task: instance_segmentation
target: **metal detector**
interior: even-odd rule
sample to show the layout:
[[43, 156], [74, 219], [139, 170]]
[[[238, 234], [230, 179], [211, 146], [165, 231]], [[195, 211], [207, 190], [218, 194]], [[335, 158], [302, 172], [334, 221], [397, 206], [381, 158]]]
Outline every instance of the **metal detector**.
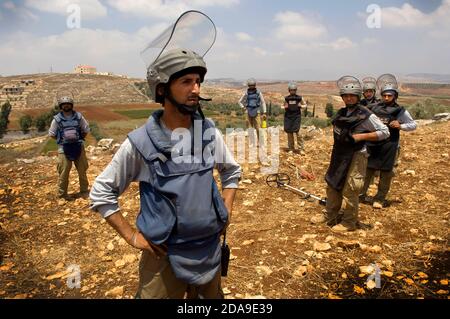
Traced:
[[273, 174], [269, 175], [266, 179], [266, 183], [267, 183], [269, 187], [273, 187], [282, 188], [289, 190], [293, 192], [304, 196], [303, 199], [307, 199], [312, 198], [318, 201], [320, 205], [326, 206], [326, 199], [324, 199], [320, 197], [299, 189], [289, 186], [290, 180], [290, 176], [284, 173], [279, 173], [277, 174]]

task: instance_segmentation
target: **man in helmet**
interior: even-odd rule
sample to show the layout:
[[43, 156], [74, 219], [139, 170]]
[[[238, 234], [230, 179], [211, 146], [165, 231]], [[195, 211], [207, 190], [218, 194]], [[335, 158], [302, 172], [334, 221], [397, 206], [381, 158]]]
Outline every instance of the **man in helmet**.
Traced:
[[[412, 131], [416, 129], [416, 123], [408, 111], [397, 103], [399, 93], [396, 81], [394, 76], [392, 83], [386, 83], [381, 86], [381, 94], [383, 101], [373, 105], [371, 109], [389, 129], [390, 133], [389, 139], [378, 142], [372, 142], [368, 144], [370, 156], [368, 161], [368, 165], [365, 182], [360, 199], [363, 203], [372, 203], [374, 208], [378, 209], [388, 206], [388, 202], [386, 197], [390, 189], [392, 179], [395, 175], [395, 169], [397, 162], [400, 146], [400, 131]], [[367, 192], [376, 171], [380, 171], [380, 176], [378, 186], [378, 190], [373, 200], [367, 196]]]
[[78, 172], [79, 178], [80, 196], [87, 196], [89, 184], [86, 172], [88, 168], [88, 163], [84, 147], [84, 140], [86, 136], [90, 131], [88, 123], [82, 114], [73, 110], [74, 104], [73, 98], [69, 96], [61, 96], [57, 101], [60, 112], [54, 116], [49, 129], [49, 136], [56, 139], [58, 147], [58, 161], [57, 168], [59, 176], [58, 187], [58, 196], [62, 198], [68, 198], [68, 186], [70, 170], [71, 170], [73, 161]]
[[288, 86], [288, 90], [290, 95], [285, 97], [285, 102], [283, 106], [285, 110], [284, 123], [284, 129], [288, 136], [288, 147], [290, 151], [296, 151], [294, 136], [295, 135], [297, 140], [297, 144], [300, 152], [304, 152], [304, 145], [302, 137], [300, 133], [301, 123], [301, 109], [306, 108], [306, 104], [301, 96], [297, 95], [297, 91], [298, 87], [296, 83], [291, 82]]
[[263, 96], [260, 90], [256, 88], [256, 80], [252, 78], [247, 81], [248, 88], [239, 100], [239, 104], [242, 108], [246, 108], [247, 112], [247, 126], [256, 130], [257, 137], [259, 142], [259, 129], [260, 127], [258, 118], [259, 114], [262, 114], [262, 119], [266, 121], [266, 104]]
[[366, 78], [362, 80], [363, 82], [363, 94], [364, 98], [361, 100], [360, 104], [369, 108], [370, 110], [371, 105], [377, 103], [379, 103], [381, 100], [376, 97], [376, 80], [372, 78]]
[[378, 141], [386, 139], [389, 135], [389, 130], [377, 117], [359, 103], [362, 92], [360, 81], [353, 77], [347, 76], [338, 80], [338, 85], [345, 107], [339, 110], [333, 120], [334, 143], [331, 157], [331, 161], [325, 177], [327, 184], [327, 193], [326, 214], [312, 217], [311, 222], [316, 223], [325, 222], [336, 232], [343, 232], [355, 230], [362, 225], [358, 220], [359, 195], [363, 186], [368, 157], [366, 145], [366, 141]]
[[[162, 104], [164, 109], [154, 112], [145, 125], [130, 133], [106, 169], [97, 178], [91, 190], [91, 208], [99, 212], [116, 231], [132, 246], [143, 251], [139, 270], [140, 274], [137, 298], [184, 298], [186, 293], [188, 298], [224, 298], [221, 289], [221, 247], [220, 238], [228, 224], [241, 170], [227, 148], [219, 131], [215, 129], [212, 121], [204, 118], [200, 108], [200, 86], [204, 79], [207, 69], [203, 58], [196, 53], [186, 49], [172, 49], [156, 59], [148, 69], [147, 78], [151, 93], [155, 101]], [[134, 180], [140, 184], [140, 212], [137, 218], [137, 229], [133, 228], [123, 216], [118, 205], [118, 198]], [[221, 194], [213, 177], [214, 166], [219, 170], [222, 188]]]

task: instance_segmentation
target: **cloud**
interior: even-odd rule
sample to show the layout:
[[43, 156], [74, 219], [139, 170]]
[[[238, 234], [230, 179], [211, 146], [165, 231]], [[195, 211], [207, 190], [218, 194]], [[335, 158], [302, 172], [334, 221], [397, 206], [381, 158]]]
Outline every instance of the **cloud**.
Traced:
[[[120, 74], [130, 74], [143, 77], [145, 73], [145, 63], [140, 57], [140, 52], [151, 35], [162, 30], [166, 25], [156, 25], [150, 28], [143, 28], [132, 34], [114, 30], [75, 29], [56, 35], [37, 37], [29, 33], [20, 32], [12, 33], [0, 43], [0, 60], [9, 61], [0, 65], [0, 74], [25, 74], [48, 71], [52, 65], [54, 72], [71, 72], [77, 64], [87, 64], [96, 66], [99, 72], [104, 72], [108, 71]], [[34, 53], [31, 60], [30, 52]]]
[[103, 17], [107, 16], [107, 8], [101, 4], [99, 0], [26, 0], [25, 5], [29, 8], [44, 12], [52, 13], [65, 16], [69, 15], [72, 12], [68, 12], [69, 6], [75, 4], [79, 5], [81, 10], [81, 19], [94, 19]]
[[[39, 18], [31, 12], [25, 8], [18, 6], [12, 1], [5, 1], [2, 6], [8, 13], [9, 19], [13, 20], [17, 19], [25, 21], [39, 21]], [[0, 20], [7, 19], [7, 17], [0, 14]]]
[[338, 38], [338, 39], [334, 41], [329, 43], [323, 44], [323, 46], [328, 47], [332, 49], [337, 51], [339, 50], [343, 50], [355, 47], [357, 45], [356, 44], [352, 42], [349, 38], [345, 37], [341, 37], [343, 38]]
[[239, 32], [235, 34], [236, 38], [240, 41], [245, 42], [251, 41], [253, 40], [251, 36], [248, 34], [243, 32]]
[[406, 3], [400, 8], [394, 7], [390, 7], [382, 8], [381, 14], [382, 22], [382, 27], [414, 28], [418, 27], [429, 26], [433, 24], [433, 17], [429, 15], [423, 13], [408, 3]]
[[[443, 0], [441, 4], [433, 11], [425, 13], [407, 2], [400, 7], [387, 7], [381, 8], [381, 27], [391, 29], [402, 29], [407, 30], [426, 29], [431, 30], [427, 35], [439, 35], [439, 37], [450, 36], [450, 19], [447, 18], [450, 16], [450, 0]], [[363, 19], [365, 19], [370, 15], [367, 13], [358, 12], [358, 16]]]
[[301, 13], [289, 11], [285, 11], [276, 14], [274, 20], [278, 25], [275, 31], [275, 34], [278, 39], [286, 41], [290, 40], [291, 41], [306, 39], [314, 39], [322, 37], [328, 34], [327, 28], [322, 24], [317, 21], [317, 17], [312, 16], [305, 13]]
[[160, 19], [171, 20], [178, 17], [182, 13], [191, 9], [215, 6], [228, 7], [239, 4], [239, 0], [190, 0], [192, 1], [184, 0], [170, 0], [172, 1], [164, 0], [108, 0], [108, 4], [115, 9], [120, 12], [143, 17], [152, 17]]

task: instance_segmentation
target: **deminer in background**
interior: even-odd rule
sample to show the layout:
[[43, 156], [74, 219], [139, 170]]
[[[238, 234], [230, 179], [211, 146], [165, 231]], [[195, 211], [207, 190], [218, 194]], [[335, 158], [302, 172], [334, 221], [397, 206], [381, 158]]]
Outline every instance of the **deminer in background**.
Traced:
[[361, 100], [360, 104], [369, 108], [370, 109], [372, 104], [379, 103], [381, 100], [376, 97], [376, 91], [377, 93], [376, 87], [377, 87], [376, 83], [376, 79], [372, 77], [367, 77], [362, 80], [363, 86], [363, 94], [364, 98]]
[[[247, 89], [239, 100], [239, 104], [241, 108], [245, 108], [247, 112], [247, 127], [251, 128], [256, 130], [257, 141], [259, 146], [259, 131], [260, 127], [259, 120], [259, 116], [262, 115], [262, 120], [265, 121], [266, 119], [266, 104], [262, 93], [256, 86], [257, 84], [255, 79], [251, 78], [252, 79], [247, 80]], [[251, 144], [255, 144], [253, 140], [254, 138], [254, 132], [251, 132], [251, 138], [250, 140]]]
[[89, 125], [87, 121], [81, 113], [74, 111], [74, 102], [72, 94], [61, 94], [57, 98], [57, 102], [60, 112], [54, 116], [49, 129], [49, 136], [55, 139], [58, 146], [58, 161], [57, 168], [59, 176], [58, 185], [58, 197], [68, 199], [68, 187], [70, 171], [72, 167], [72, 163], [74, 163], [79, 176], [80, 195], [84, 197], [89, 195], [89, 184], [87, 176], [88, 162], [85, 151], [84, 140], [87, 135], [90, 131]]
[[[283, 107], [285, 109], [284, 122], [284, 129], [287, 134], [288, 138], [288, 145], [289, 151], [295, 151], [304, 152], [304, 144], [303, 139], [300, 132], [301, 126], [301, 109], [307, 108], [306, 104], [301, 96], [297, 94], [298, 87], [296, 83], [290, 82], [288, 86], [289, 95], [285, 97], [285, 101]], [[296, 148], [296, 143], [298, 148]]]
[[[390, 135], [388, 139], [376, 142], [370, 142], [368, 145], [370, 156], [368, 160], [368, 165], [365, 182], [360, 198], [362, 202], [369, 203], [373, 203], [374, 208], [380, 208], [388, 206], [388, 202], [386, 197], [390, 189], [391, 183], [394, 176], [400, 149], [400, 131], [412, 131], [416, 129], [416, 123], [408, 111], [397, 103], [399, 92], [396, 77], [390, 74], [384, 74], [377, 79], [377, 84], [381, 92], [382, 101], [376, 104], [372, 105], [371, 110], [389, 129]], [[377, 193], [373, 199], [367, 196], [367, 192], [376, 171], [380, 171], [380, 174]]]
[[327, 184], [326, 214], [315, 216], [310, 221], [314, 223], [319, 223], [323, 222], [332, 227], [332, 231], [339, 232], [353, 231], [364, 225], [358, 221], [359, 195], [363, 186], [366, 172], [368, 155], [366, 145], [367, 141], [380, 141], [386, 139], [389, 135], [389, 130], [374, 114], [360, 104], [362, 89], [359, 80], [351, 76], [345, 76], [337, 81], [339, 92], [345, 104], [337, 113], [332, 122], [333, 126], [334, 140], [330, 164], [325, 177]]

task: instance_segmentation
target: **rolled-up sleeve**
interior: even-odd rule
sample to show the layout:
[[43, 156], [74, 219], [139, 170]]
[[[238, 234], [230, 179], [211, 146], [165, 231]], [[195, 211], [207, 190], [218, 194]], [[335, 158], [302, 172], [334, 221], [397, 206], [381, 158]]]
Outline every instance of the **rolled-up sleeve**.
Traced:
[[80, 121], [81, 131], [84, 133], [89, 133], [90, 131], [90, 129], [88, 121], [83, 117], [82, 117]]
[[49, 128], [49, 133], [47, 134], [51, 137], [56, 137], [58, 128], [58, 125], [55, 119], [53, 119]]
[[93, 211], [97, 211], [105, 218], [119, 211], [118, 197], [126, 190], [130, 183], [136, 180], [142, 165], [143, 160], [141, 156], [138, 152], [127, 139], [121, 146], [111, 161], [101, 174], [97, 177], [91, 189], [90, 196], [91, 203], [90, 207]]
[[241, 177], [242, 171], [240, 166], [235, 160], [232, 154], [225, 143], [222, 135], [220, 131], [216, 128], [215, 137], [215, 151], [216, 167], [220, 175], [220, 179], [222, 184], [222, 189], [229, 188], [238, 188], [239, 181]]
[[376, 132], [378, 137], [378, 141], [384, 140], [388, 138], [389, 138], [390, 134], [389, 129], [375, 114], [371, 114], [368, 119], [368, 121], [373, 128], [373, 130], [371, 130]]
[[406, 131], [412, 131], [416, 130], [417, 126], [416, 122], [415, 121], [407, 110], [399, 117], [398, 121], [399, 120], [401, 130]]
[[260, 111], [262, 113], [266, 113], [266, 109], [267, 109], [265, 100], [262, 93], [260, 91], [260, 98], [261, 102]]
[[246, 104], [247, 94], [244, 93], [241, 97], [238, 103], [239, 103], [239, 104], [241, 108], [245, 108], [246, 107], [245, 102]]

